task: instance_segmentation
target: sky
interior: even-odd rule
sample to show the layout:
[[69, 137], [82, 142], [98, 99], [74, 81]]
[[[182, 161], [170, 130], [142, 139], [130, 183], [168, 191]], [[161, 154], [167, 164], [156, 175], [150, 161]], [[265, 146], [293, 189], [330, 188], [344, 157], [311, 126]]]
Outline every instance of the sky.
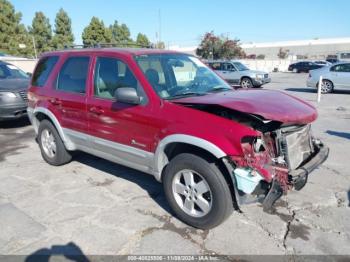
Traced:
[[22, 12], [22, 21], [26, 26], [30, 26], [36, 10], [44, 12], [53, 27], [56, 14], [61, 7], [66, 11], [72, 20], [72, 25], [76, 44], [81, 44], [81, 34], [83, 30], [89, 23], [92, 16], [96, 16], [104, 21], [105, 25], [111, 24], [116, 20], [120, 23], [126, 23], [134, 38], [140, 32], [145, 33], [154, 43], [159, 30], [161, 39], [168, 46], [177, 45], [183, 47], [194, 46], [198, 44], [202, 35], [206, 32], [212, 31], [216, 34], [222, 34], [231, 38], [239, 38], [242, 43], [257, 42], [265, 42], [321, 38], [350, 37], [350, 1], [346, 0], [218, 0], [119, 0], [59, 0], [10, 0], [16, 10]]

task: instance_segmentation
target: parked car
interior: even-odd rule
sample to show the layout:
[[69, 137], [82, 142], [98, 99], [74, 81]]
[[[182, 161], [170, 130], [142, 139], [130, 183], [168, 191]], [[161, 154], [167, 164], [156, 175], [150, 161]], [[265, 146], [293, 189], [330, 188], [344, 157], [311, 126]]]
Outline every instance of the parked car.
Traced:
[[268, 73], [263, 71], [251, 70], [239, 61], [211, 61], [207, 64], [224, 79], [231, 84], [235, 85], [239, 85], [243, 88], [260, 87], [265, 84], [271, 82], [271, 80]]
[[332, 92], [336, 89], [343, 90], [350, 90], [350, 62], [343, 62], [328, 67], [324, 67], [319, 69], [310, 71], [309, 76], [307, 80], [307, 86], [309, 87], [318, 88], [319, 81], [321, 75], [323, 79], [321, 87], [321, 93], [328, 93]]
[[19, 68], [11, 64], [7, 63], [3, 61], [0, 61], [0, 120], [16, 119], [25, 116], [27, 111], [27, 90], [29, 83], [29, 76]]
[[278, 91], [249, 89], [237, 91], [194, 56], [165, 50], [139, 49], [91, 48], [87, 49], [59, 51], [43, 54], [37, 65], [30, 84], [28, 113], [35, 130], [42, 156], [47, 163], [56, 166], [68, 163], [72, 158], [72, 151], [80, 150], [141, 171], [152, 175], [163, 184], [165, 195], [172, 210], [185, 223], [198, 228], [211, 228], [217, 226], [229, 216], [234, 207], [239, 208], [247, 197], [257, 200], [262, 199], [265, 210], [270, 210], [275, 201], [290, 189], [300, 190], [306, 183], [308, 175], [328, 157], [328, 148], [310, 134], [311, 123], [317, 118], [316, 108], [306, 102], [287, 94]]
[[337, 58], [327, 58], [326, 61], [332, 64], [334, 64], [340, 62]]
[[303, 61], [295, 63], [289, 65], [288, 70], [289, 71], [291, 71], [295, 73], [299, 73], [303, 72], [307, 73], [311, 70], [317, 69], [322, 67], [325, 65], [320, 65], [313, 62]]
[[332, 65], [332, 63], [325, 60], [318, 60], [314, 61], [314, 63], [322, 66], [328, 66]]

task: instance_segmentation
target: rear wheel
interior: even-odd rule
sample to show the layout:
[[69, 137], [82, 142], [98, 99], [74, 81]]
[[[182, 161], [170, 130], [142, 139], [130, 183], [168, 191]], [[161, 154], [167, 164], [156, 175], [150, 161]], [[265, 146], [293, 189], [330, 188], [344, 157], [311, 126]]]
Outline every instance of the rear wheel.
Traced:
[[333, 92], [333, 89], [334, 87], [332, 82], [328, 80], [323, 80], [322, 83], [321, 88], [321, 92], [324, 93], [329, 93]]
[[243, 77], [240, 84], [242, 88], [252, 88], [253, 86], [252, 80], [249, 78], [245, 77], [244, 79]]
[[168, 164], [165, 171], [163, 181], [163, 185], [166, 197], [172, 209], [179, 218], [186, 223], [196, 228], [207, 229], [215, 227], [224, 221], [231, 213], [233, 209], [232, 197], [228, 186], [224, 177], [215, 164], [210, 163], [203, 159], [192, 154], [185, 153], [177, 156]]
[[56, 129], [51, 122], [47, 120], [40, 121], [40, 124], [38, 134], [38, 141], [42, 156], [46, 162], [52, 165], [57, 166], [62, 165], [67, 163], [71, 161], [72, 156], [66, 149], [63, 142], [60, 137]]

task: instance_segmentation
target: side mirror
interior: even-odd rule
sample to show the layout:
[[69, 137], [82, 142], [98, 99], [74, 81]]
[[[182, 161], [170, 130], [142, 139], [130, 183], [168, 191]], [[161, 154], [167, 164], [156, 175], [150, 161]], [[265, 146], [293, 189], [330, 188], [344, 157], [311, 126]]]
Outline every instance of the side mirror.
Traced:
[[140, 104], [140, 98], [137, 93], [136, 89], [131, 87], [119, 87], [121, 88], [117, 88], [115, 93], [115, 97], [118, 103], [119, 102], [130, 104]]

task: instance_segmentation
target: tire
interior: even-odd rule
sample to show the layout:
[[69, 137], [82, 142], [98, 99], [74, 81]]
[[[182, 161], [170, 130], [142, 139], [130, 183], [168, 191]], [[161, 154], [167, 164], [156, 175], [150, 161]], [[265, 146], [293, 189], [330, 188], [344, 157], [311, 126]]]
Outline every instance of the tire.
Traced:
[[334, 87], [333, 83], [329, 80], [323, 80], [322, 82], [321, 89], [321, 93], [325, 94], [328, 93], [332, 93], [334, 89]]
[[[229, 187], [224, 177], [217, 167], [214, 163], [210, 163], [203, 159], [193, 154], [183, 153], [175, 157], [168, 165], [165, 170], [163, 178], [163, 186], [166, 198], [170, 206], [179, 219], [191, 226], [202, 229], [210, 229], [222, 223], [233, 212], [233, 203]], [[191, 172], [193, 179], [189, 179]], [[192, 181], [191, 184], [186, 182]], [[185, 195], [187, 189], [187, 197]]]
[[240, 84], [241, 88], [252, 88], [253, 86], [252, 80], [250, 78], [246, 77], [242, 78], [242, 79]]
[[42, 120], [39, 127], [38, 134], [38, 141], [42, 156], [45, 161], [51, 165], [56, 166], [63, 165], [70, 162], [72, 158], [71, 154], [67, 151], [62, 140], [53, 124], [47, 120]]
[[292, 71], [294, 72], [292, 73], [299, 73], [299, 70], [296, 68], [295, 67]]

